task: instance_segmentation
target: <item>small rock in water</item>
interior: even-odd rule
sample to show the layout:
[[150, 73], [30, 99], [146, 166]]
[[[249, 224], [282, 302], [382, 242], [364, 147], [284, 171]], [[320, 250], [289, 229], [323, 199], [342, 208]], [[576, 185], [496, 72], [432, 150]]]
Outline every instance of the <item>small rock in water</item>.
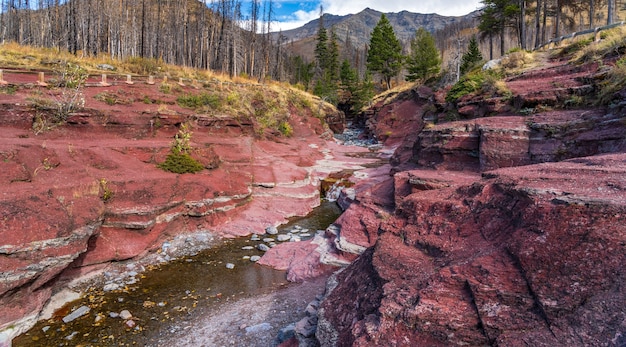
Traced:
[[266, 252], [267, 251], [270, 249], [267, 245], [263, 244], [259, 244], [258, 246], [257, 244], [257, 248], [258, 250]]
[[259, 241], [260, 239], [260, 237], [256, 234], [254, 234], [252, 235], [250, 240], [253, 241]]
[[241, 258], [247, 260], [251, 258], [250, 256], [244, 256]]
[[115, 312], [110, 312], [109, 315], [111, 318], [117, 318], [119, 317], [119, 313]]
[[300, 230], [303, 228], [301, 226], [297, 225], [296, 226], [295, 224], [294, 229]]
[[243, 249], [241, 250], [251, 250], [255, 248], [252, 246], [245, 246], [241, 248]]
[[129, 319], [133, 317], [131, 313], [127, 310], [124, 310], [120, 312], [119, 317], [125, 320]]
[[88, 306], [82, 306], [77, 309], [66, 316], [62, 319], [64, 323], [68, 323], [88, 313], [89, 313], [90, 309]]
[[232, 263], [227, 263], [226, 266], [227, 269], [234, 269], [235, 265]]
[[42, 330], [45, 334], [50, 328], [50, 326], [44, 326], [42, 329]]
[[136, 325], [136, 323], [131, 319], [130, 319], [125, 322], [125, 325], [130, 328], [134, 328]]
[[269, 245], [270, 248], [272, 248], [276, 246], [276, 243], [274, 242], [270, 242]]
[[312, 235], [309, 233], [302, 233], [301, 232], [300, 237], [309, 237]]
[[273, 238], [263, 238], [263, 240], [261, 241], [268, 243], [273, 242], [276, 240]]
[[290, 242], [300, 242], [301, 240], [302, 239], [298, 236], [292, 236], [290, 240]]
[[76, 332], [73, 332], [69, 335], [64, 338], [67, 340], [71, 340], [79, 333], [75, 331]]
[[112, 291], [119, 289], [121, 287], [118, 284], [114, 283], [108, 283], [110, 284], [106, 284], [103, 288], [104, 293], [105, 292]]
[[274, 235], [278, 234], [278, 231], [276, 227], [274, 226], [270, 226], [265, 229], [265, 230], [267, 234]]
[[282, 234], [277, 236], [277, 240], [280, 242], [283, 242], [288, 240], [292, 237], [290, 235]]
[[250, 256], [250, 261], [255, 262], [259, 261], [261, 258], [260, 256], [256, 255], [251, 257]]

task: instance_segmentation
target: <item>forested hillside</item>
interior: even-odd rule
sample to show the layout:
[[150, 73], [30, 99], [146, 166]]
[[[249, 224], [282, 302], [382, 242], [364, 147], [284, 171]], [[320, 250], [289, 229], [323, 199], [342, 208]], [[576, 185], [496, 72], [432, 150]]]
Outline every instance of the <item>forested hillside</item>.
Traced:
[[[320, 72], [325, 69], [315, 49], [320, 45], [320, 26], [324, 27], [330, 39], [337, 44], [338, 68], [344, 59], [355, 72], [357, 80], [366, 78], [366, 73], [376, 74], [367, 67], [367, 56], [371, 46], [371, 32], [383, 13], [368, 8], [355, 15], [337, 16], [321, 13], [320, 19], [311, 22], [300, 28], [282, 33], [273, 31], [275, 0], [244, 2], [240, 0], [127, 0], [109, 1], [87, 0], [2, 0], [0, 16], [0, 43], [12, 42], [40, 47], [50, 47], [82, 56], [108, 56], [114, 60], [147, 59], [145, 74], [158, 74], [158, 64], [150, 64], [150, 59], [166, 63], [217, 71], [232, 76], [245, 76], [260, 80], [270, 79], [298, 84], [309, 91], [325, 77]], [[395, 35], [399, 39], [403, 56], [412, 54], [411, 42], [418, 28], [423, 28], [433, 35], [442, 61], [443, 83], [448, 84], [458, 79], [457, 71], [472, 36], [476, 36], [479, 48], [485, 60], [497, 58], [514, 49], [532, 49], [553, 38], [568, 33], [619, 21], [625, 6], [622, 1], [578, 0], [483, 0], [481, 10], [459, 17], [445, 17], [434, 14], [413, 14], [405, 11], [387, 14]], [[403, 67], [393, 81], [400, 83], [407, 71]]]

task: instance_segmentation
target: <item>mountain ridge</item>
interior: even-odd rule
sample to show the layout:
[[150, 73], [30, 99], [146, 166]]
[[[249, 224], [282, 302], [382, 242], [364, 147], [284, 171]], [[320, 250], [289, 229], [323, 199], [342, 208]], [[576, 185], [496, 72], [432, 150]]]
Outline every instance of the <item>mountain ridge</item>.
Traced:
[[[344, 15], [323, 14], [324, 27], [328, 29], [334, 28], [340, 45], [348, 43], [358, 49], [363, 49], [368, 45], [371, 32], [378, 22], [383, 12], [378, 11], [367, 7], [359, 13]], [[445, 16], [434, 13], [425, 14], [406, 11], [385, 13], [391, 24], [397, 37], [403, 42], [409, 42], [418, 28], [422, 27], [432, 33], [453, 24], [468, 20], [475, 20], [480, 12], [478, 10], [463, 16]], [[298, 28], [280, 32], [273, 32], [272, 36], [275, 40], [279, 39], [290, 46], [293, 52], [307, 58], [313, 59], [313, 51], [316, 41], [315, 39], [318, 31], [320, 19], [318, 18]]]

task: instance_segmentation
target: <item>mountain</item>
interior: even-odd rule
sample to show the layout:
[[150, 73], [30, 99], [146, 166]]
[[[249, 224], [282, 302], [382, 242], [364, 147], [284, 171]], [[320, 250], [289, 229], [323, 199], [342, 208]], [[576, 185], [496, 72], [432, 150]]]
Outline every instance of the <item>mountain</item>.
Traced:
[[[340, 42], [340, 46], [348, 41], [356, 48], [362, 48], [369, 44], [370, 35], [383, 13], [366, 7], [366, 9], [356, 14], [340, 16], [325, 13], [322, 18], [325, 27], [329, 29], [333, 26]], [[436, 14], [422, 14], [403, 11], [396, 13], [385, 13], [395, 31], [396, 36], [403, 42], [408, 42], [418, 28], [422, 27], [432, 33], [453, 24], [475, 19], [479, 12], [475, 11], [464, 16], [443, 16]], [[273, 33], [275, 39], [282, 35], [282, 42], [288, 43], [293, 53], [301, 55], [307, 58], [312, 58], [320, 19], [316, 19], [299, 28], [293, 29], [279, 33]]]

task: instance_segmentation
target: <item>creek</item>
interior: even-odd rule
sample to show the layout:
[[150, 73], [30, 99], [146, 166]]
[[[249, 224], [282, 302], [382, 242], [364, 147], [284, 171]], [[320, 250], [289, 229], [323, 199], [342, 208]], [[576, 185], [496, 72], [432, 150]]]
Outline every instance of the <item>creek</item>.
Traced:
[[[163, 264], [151, 266], [144, 272], [131, 274], [134, 280], [128, 281], [120, 288], [104, 292], [102, 286], [90, 288], [81, 299], [67, 304], [55, 313], [51, 319], [39, 322], [31, 329], [13, 340], [13, 346], [97, 346], [106, 345], [129, 346], [136, 345], [141, 346], [158, 345], [160, 335], [165, 332], [173, 333], [181, 329], [181, 322], [193, 319], [196, 315], [219, 312], [221, 305], [231, 302], [278, 290], [290, 285], [286, 280], [285, 272], [271, 269], [252, 262], [249, 257], [263, 255], [256, 246], [263, 241], [254, 236], [225, 240], [219, 245], [201, 252], [194, 256], [182, 257]], [[304, 240], [315, 235], [316, 230], [325, 230], [342, 212], [335, 202], [325, 201], [305, 217], [297, 218], [278, 228], [279, 234], [293, 233]], [[70, 315], [78, 310], [88, 311], [83, 315], [68, 322]], [[274, 237], [278, 235], [264, 235], [259, 238]], [[127, 311], [132, 317], [125, 317]]]

